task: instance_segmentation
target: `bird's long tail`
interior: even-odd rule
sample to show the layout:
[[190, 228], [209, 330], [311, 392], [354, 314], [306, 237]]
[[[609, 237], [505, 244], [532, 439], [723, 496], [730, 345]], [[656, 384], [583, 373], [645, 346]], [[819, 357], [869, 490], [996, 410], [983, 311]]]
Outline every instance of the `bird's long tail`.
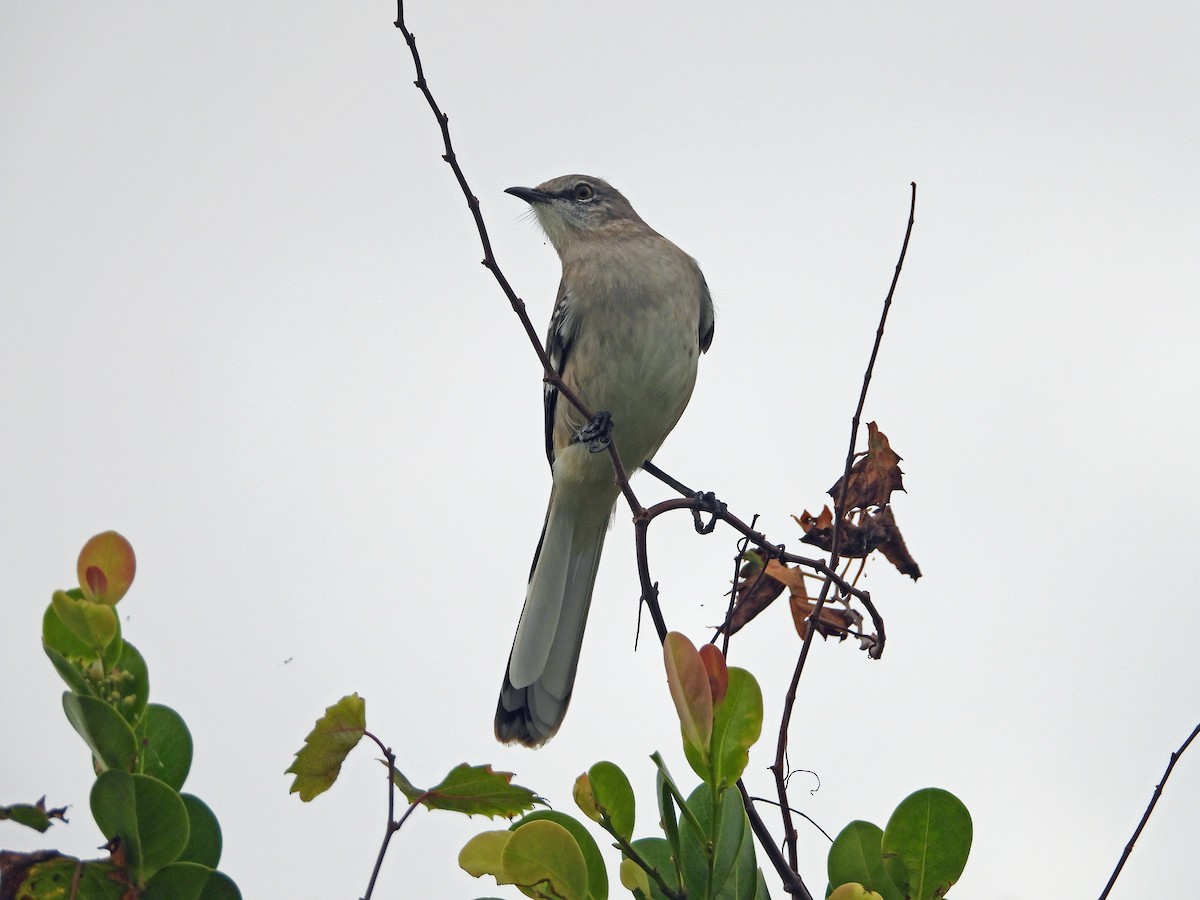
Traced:
[[526, 599], [507, 666], [495, 718], [495, 734], [500, 741], [534, 747], [542, 745], [554, 735], [563, 721], [572, 693], [594, 582], [613, 503], [611, 496], [574, 496], [572, 491], [553, 492], [531, 572]]

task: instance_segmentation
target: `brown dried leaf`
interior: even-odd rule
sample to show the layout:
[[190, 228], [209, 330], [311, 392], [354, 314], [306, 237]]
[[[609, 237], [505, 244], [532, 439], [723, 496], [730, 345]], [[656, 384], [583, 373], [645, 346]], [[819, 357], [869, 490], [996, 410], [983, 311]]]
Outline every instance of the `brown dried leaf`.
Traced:
[[[806, 511], [800, 517], [792, 516], [805, 533], [801, 540], [828, 552], [832, 552], [833, 534], [833, 514], [826, 505], [820, 515], [815, 517]], [[866, 537], [857, 524], [847, 519], [843, 519], [840, 524], [838, 550], [839, 555], [844, 558], [865, 558], [874, 548], [867, 545]]]
[[735, 605], [724, 631], [731, 635], [737, 632], [771, 604], [783, 592], [785, 585], [769, 574], [769, 565], [766, 571], [756, 556], [748, 555], [747, 561], [739, 572], [740, 579], [735, 586]]
[[[921, 574], [919, 567], [908, 551], [890, 507], [864, 512], [858, 523], [843, 519], [840, 528], [838, 552], [842, 558], [864, 558], [877, 549], [902, 573], [916, 580]], [[807, 511], [800, 517], [793, 517], [805, 532], [801, 540], [828, 552], [832, 552], [832, 516], [813, 517]], [[817, 526], [824, 520], [828, 525]]]
[[867, 521], [871, 534], [871, 541], [876, 549], [903, 574], [908, 575], [915, 581], [922, 576], [918, 565], [909, 553], [902, 535], [896, 524], [893, 512], [889, 506], [871, 513]]
[[[891, 492], [898, 490], [903, 491], [902, 473], [897, 464], [902, 458], [892, 450], [885, 434], [880, 431], [874, 421], [867, 424], [868, 432], [868, 450], [851, 468], [843, 507], [844, 511], [886, 506], [890, 501]], [[827, 491], [834, 500], [836, 505], [841, 503], [842, 477]]]
[[[847, 630], [851, 627], [851, 619], [846, 610], [826, 603], [822, 608], [820, 615], [813, 623], [818, 634], [823, 637], [836, 636], [840, 639], [845, 639]], [[789, 599], [789, 605], [797, 633], [802, 639], [805, 635], [811, 616], [815, 608], [814, 603], [793, 592]]]

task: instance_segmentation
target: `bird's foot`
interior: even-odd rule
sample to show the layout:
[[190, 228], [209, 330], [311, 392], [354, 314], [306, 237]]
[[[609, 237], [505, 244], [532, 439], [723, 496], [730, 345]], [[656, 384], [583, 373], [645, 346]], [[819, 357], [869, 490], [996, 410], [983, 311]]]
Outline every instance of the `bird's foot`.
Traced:
[[[700, 534], [709, 534], [714, 530], [719, 517], [727, 511], [727, 504], [719, 500], [713, 492], [696, 491], [693, 495], [693, 499], [699, 504], [692, 510], [695, 530]], [[712, 516], [707, 523], [702, 521], [701, 512], [708, 512]]]
[[611, 442], [611, 436], [613, 424], [611, 413], [604, 411], [597, 411], [589, 423], [577, 432], [574, 438], [575, 442], [587, 444], [589, 452], [596, 453], [606, 450]]

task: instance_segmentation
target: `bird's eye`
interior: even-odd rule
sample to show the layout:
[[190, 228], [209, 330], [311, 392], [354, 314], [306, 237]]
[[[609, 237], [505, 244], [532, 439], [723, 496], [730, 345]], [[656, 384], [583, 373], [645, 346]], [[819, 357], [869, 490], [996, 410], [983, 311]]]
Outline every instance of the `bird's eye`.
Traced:
[[594, 196], [594, 191], [591, 185], [585, 182], [581, 182], [574, 188], [574, 200], [584, 202], [590, 201]]

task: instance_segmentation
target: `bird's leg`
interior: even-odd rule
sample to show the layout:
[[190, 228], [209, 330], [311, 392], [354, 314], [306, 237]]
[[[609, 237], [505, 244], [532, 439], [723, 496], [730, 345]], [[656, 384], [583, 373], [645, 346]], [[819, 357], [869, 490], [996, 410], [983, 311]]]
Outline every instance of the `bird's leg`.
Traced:
[[[714, 493], [698, 491], [693, 494], [693, 497], [700, 505], [692, 510], [695, 530], [700, 534], [709, 534], [714, 530], [719, 516], [727, 511], [727, 504], [719, 500]], [[712, 517], [706, 524], [701, 520], [701, 511], [712, 513]]]
[[606, 450], [611, 441], [613, 422], [611, 414], [606, 411], [597, 411], [587, 425], [580, 429], [574, 436], [574, 442], [587, 443], [589, 452], [596, 453]]

